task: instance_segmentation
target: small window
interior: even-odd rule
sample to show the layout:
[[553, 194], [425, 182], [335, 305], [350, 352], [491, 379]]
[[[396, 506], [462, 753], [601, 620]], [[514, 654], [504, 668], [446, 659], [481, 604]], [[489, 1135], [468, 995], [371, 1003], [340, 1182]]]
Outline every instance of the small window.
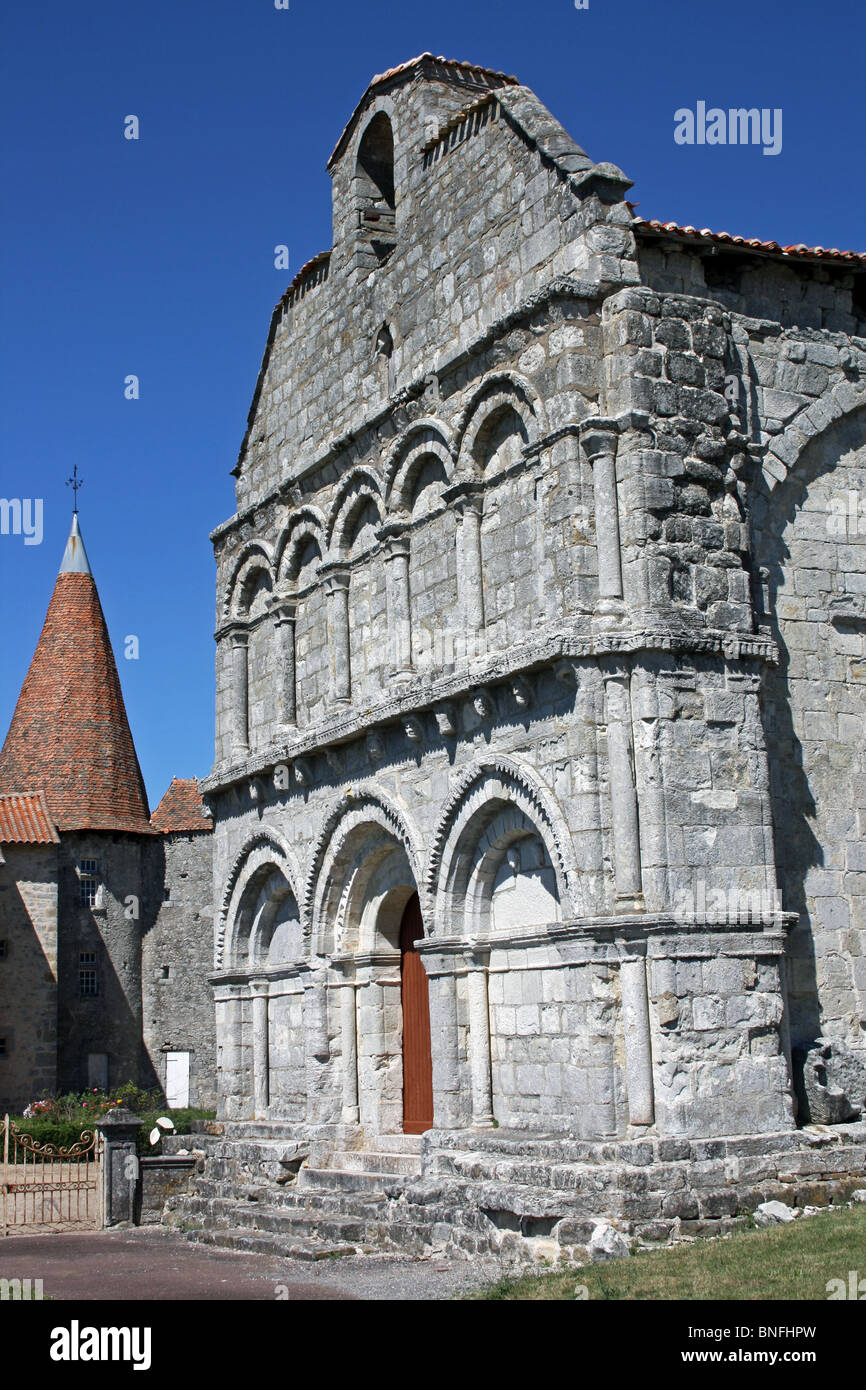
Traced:
[[161, 978], [165, 980], [170, 979], [170, 966], [164, 964], [161, 969]]
[[4, 960], [7, 959], [8, 953], [8, 943], [6, 939], [0, 939], [0, 960]]
[[99, 864], [97, 860], [85, 859], [80, 862], [78, 871], [79, 881], [79, 902], [80, 906], [95, 907], [100, 884], [99, 871]]
[[7, 1041], [6, 1036], [0, 1035], [0, 1057], [4, 1057], [8, 1054]]
[[81, 997], [93, 997], [99, 994], [96, 964], [96, 952], [81, 952], [79, 958], [79, 991]]
[[164, 887], [163, 902], [167, 902], [170, 900], [171, 892], [170, 887]]

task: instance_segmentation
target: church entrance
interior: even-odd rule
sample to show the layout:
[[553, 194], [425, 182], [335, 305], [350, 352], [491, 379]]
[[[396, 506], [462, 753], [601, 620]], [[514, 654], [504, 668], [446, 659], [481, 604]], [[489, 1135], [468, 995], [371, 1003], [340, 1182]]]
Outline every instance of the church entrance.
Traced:
[[418, 895], [414, 893], [407, 904], [402, 917], [400, 933], [401, 969], [401, 994], [403, 1025], [403, 1133], [420, 1135], [433, 1125], [433, 1096], [431, 1039], [428, 984], [427, 974], [415, 944], [423, 935], [423, 924]]

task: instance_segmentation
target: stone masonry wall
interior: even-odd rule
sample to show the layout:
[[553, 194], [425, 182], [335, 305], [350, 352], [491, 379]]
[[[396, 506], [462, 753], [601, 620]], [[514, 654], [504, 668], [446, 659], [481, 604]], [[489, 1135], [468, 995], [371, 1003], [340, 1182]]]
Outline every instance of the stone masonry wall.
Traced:
[[5, 944], [5, 954], [0, 961], [0, 1033], [6, 1040], [6, 1054], [0, 1058], [0, 1115], [5, 1111], [18, 1112], [44, 1090], [53, 1091], [56, 1083], [58, 939], [57, 934], [57, 848], [5, 845], [0, 863], [0, 938]]
[[154, 855], [154, 891], [160, 891], [163, 899], [142, 939], [142, 1010], [144, 1050], [160, 1087], [165, 1088], [166, 1052], [190, 1052], [190, 1106], [212, 1109], [216, 1102], [216, 1052], [213, 997], [208, 978], [213, 962], [213, 877], [211, 832], [191, 834], [175, 833], [161, 836], [160, 852]]

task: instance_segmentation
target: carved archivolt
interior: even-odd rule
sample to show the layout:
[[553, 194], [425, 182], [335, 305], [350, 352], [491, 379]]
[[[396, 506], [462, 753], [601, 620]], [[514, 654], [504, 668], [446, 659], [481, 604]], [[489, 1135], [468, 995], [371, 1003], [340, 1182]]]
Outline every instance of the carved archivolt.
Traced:
[[289, 844], [278, 832], [266, 827], [259, 827], [243, 846], [235, 857], [226, 880], [216, 924], [215, 965], [218, 971], [231, 959], [231, 945], [236, 924], [237, 913], [247, 885], [258, 870], [267, 864], [279, 870], [286, 879], [297, 903], [301, 907], [300, 885], [302, 881], [299, 865]]
[[274, 571], [272, 551], [266, 541], [256, 541], [246, 544], [236, 559], [224, 591], [222, 610], [224, 618], [244, 615], [243, 599], [251, 580], [257, 572], [263, 572], [273, 582]]
[[[762, 470], [767, 489], [771, 491], [795, 469], [800, 456], [809, 446], [815, 437], [819, 437], [837, 421], [858, 410], [866, 408], [866, 381], [851, 382], [844, 380], [829, 388], [815, 401], [809, 401], [778, 436], [773, 437], [762, 466]], [[816, 432], [815, 420], [825, 422], [824, 427]]]
[[451, 431], [440, 421], [432, 417], [418, 419], [401, 435], [392, 447], [384, 465], [385, 486], [384, 491], [389, 515], [408, 509], [409, 497], [414, 471], [421, 458], [431, 455], [442, 461], [447, 479], [451, 480], [455, 463]]
[[462, 874], [466, 876], [491, 821], [503, 807], [514, 806], [535, 829], [544, 843], [556, 876], [560, 901], [564, 917], [581, 915], [582, 907], [578, 872], [568, 827], [552, 796], [532, 771], [510, 758], [496, 757], [475, 764], [459, 776], [443, 811], [429, 856], [424, 877], [425, 895], [433, 906], [434, 931], [447, 934], [454, 928], [449, 919], [457, 905], [451, 902], [452, 890]]
[[354, 469], [342, 482], [329, 511], [326, 531], [330, 561], [343, 557], [347, 525], [359, 503], [368, 498], [376, 510], [381, 521], [384, 515], [384, 511], [379, 481], [374, 472], [368, 468], [362, 466]]
[[324, 516], [318, 508], [310, 506], [304, 506], [291, 515], [287, 524], [278, 539], [274, 555], [274, 570], [280, 580], [295, 580], [297, 576], [299, 554], [306, 543], [312, 539], [318, 546], [320, 553], [324, 557], [326, 546], [326, 528]]
[[546, 430], [546, 416], [543, 402], [538, 392], [528, 379], [515, 372], [496, 371], [486, 376], [478, 386], [461, 412], [456, 429], [458, 472], [469, 474], [477, 471], [475, 448], [478, 437], [487, 422], [504, 408], [512, 409], [522, 420], [528, 443], [534, 443]]
[[326, 818], [316, 842], [306, 882], [303, 913], [305, 934], [311, 941], [313, 952], [318, 955], [329, 949], [327, 938], [339, 913], [338, 902], [344, 909], [346, 889], [359, 863], [385, 841], [398, 844], [404, 849], [412, 875], [420, 891], [422, 858], [419, 837], [403, 809], [398, 809], [375, 788], [362, 786], [344, 794]]

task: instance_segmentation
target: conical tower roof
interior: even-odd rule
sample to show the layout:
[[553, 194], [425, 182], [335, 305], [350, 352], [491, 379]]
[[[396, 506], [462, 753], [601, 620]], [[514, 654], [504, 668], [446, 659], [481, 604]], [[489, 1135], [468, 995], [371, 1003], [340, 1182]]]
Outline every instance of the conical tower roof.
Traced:
[[0, 758], [0, 794], [43, 791], [52, 817], [59, 830], [88, 829], [152, 833], [145, 788], [126, 714], [122, 692], [97, 589], [89, 565], [76, 513], [38, 645], [22, 688]]

